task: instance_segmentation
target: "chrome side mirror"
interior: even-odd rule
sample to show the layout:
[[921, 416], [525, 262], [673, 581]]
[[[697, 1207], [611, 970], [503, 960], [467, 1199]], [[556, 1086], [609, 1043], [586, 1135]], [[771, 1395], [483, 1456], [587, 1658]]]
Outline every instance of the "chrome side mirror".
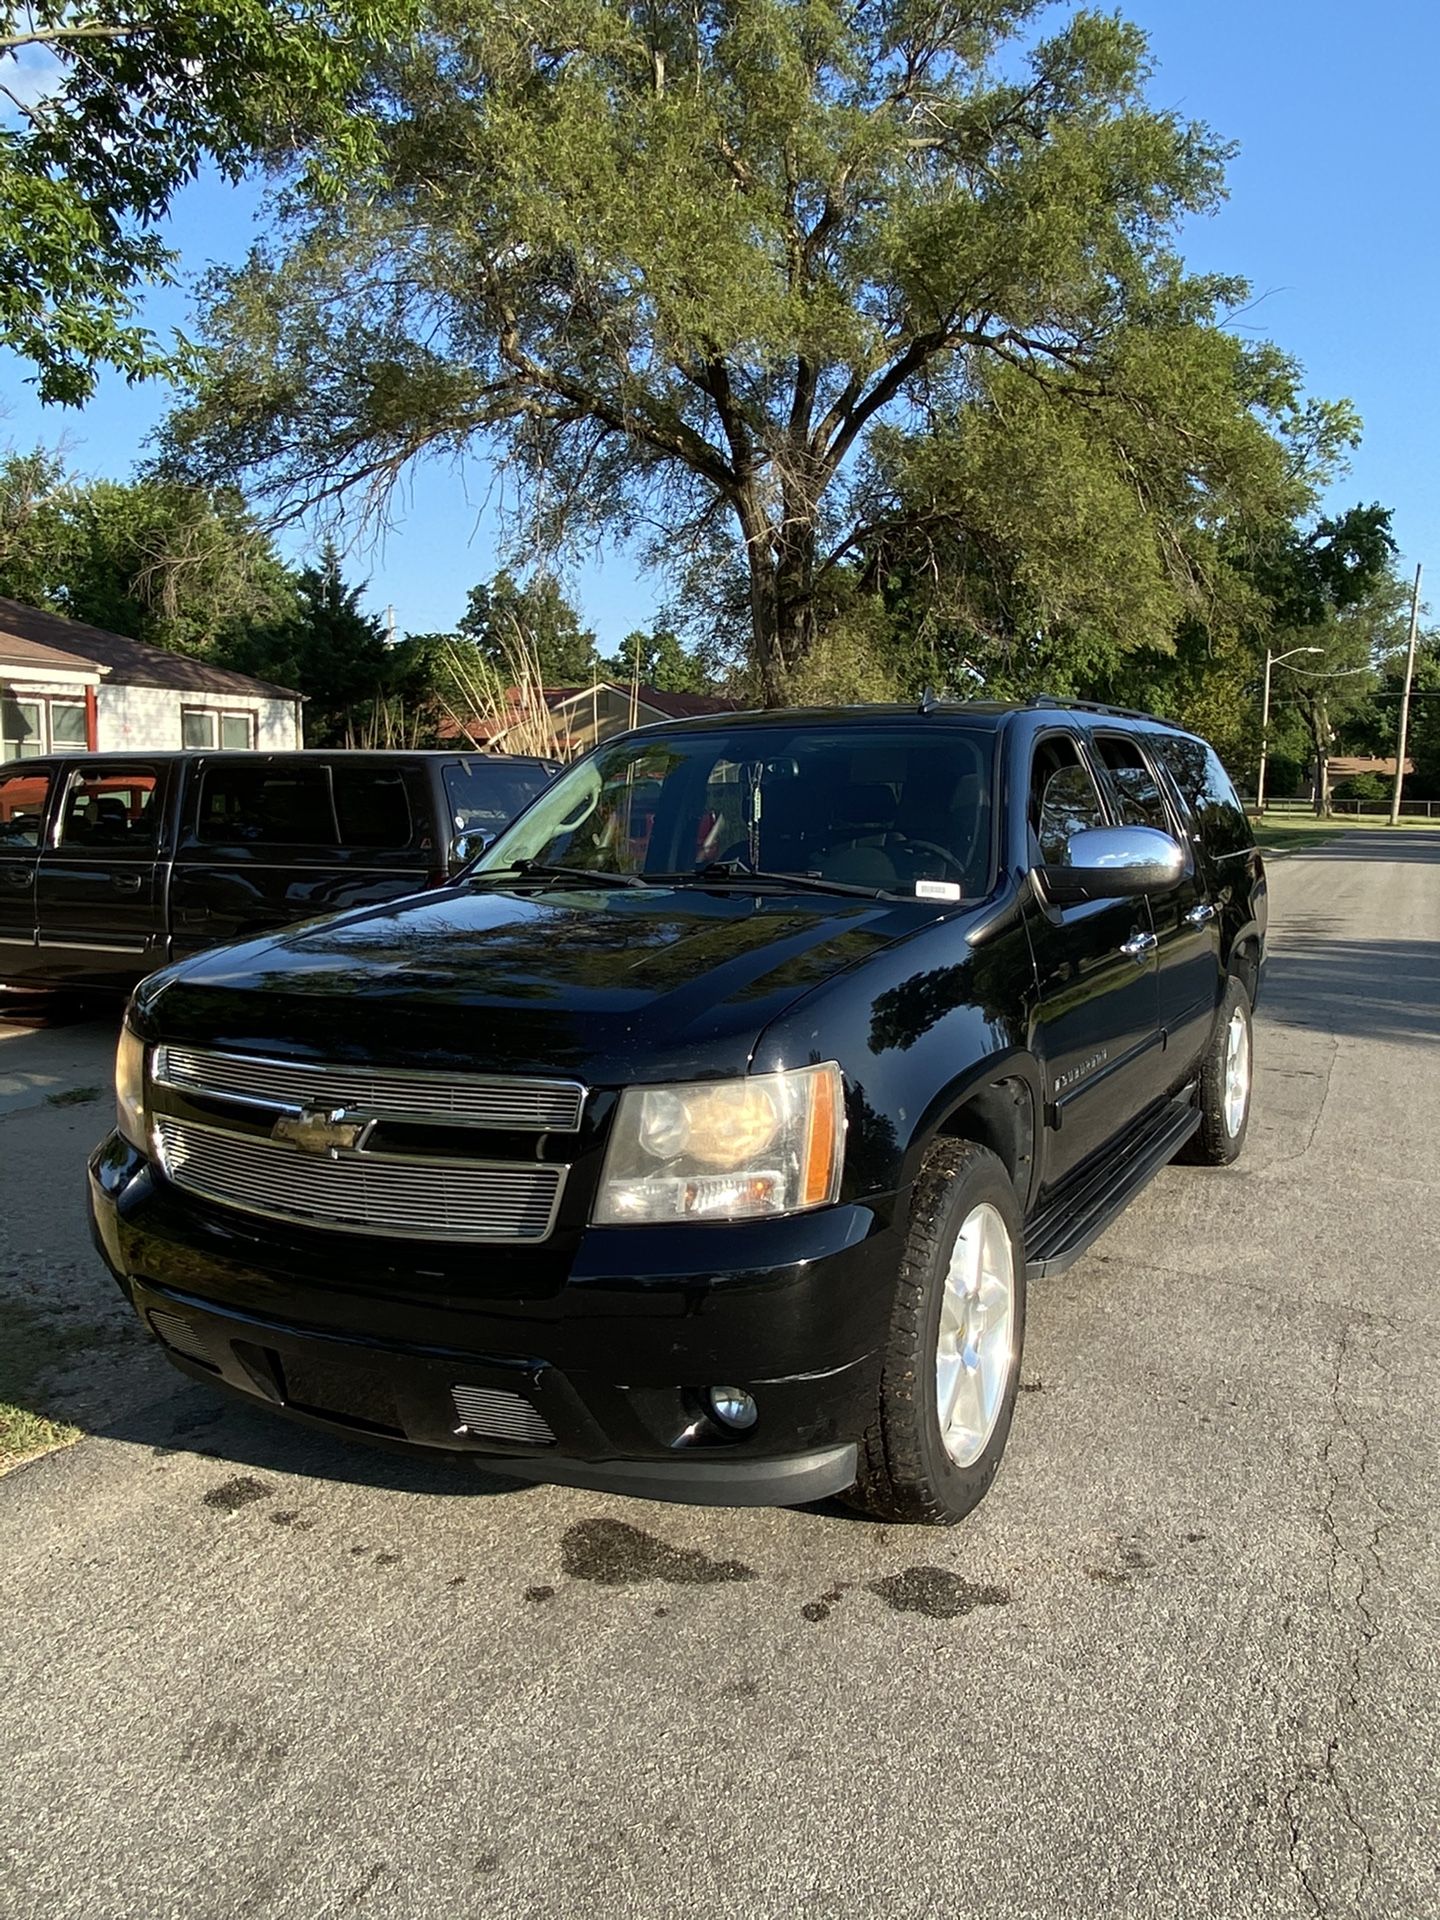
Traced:
[[459, 869], [488, 849], [497, 836], [480, 830], [458, 832], [452, 839], [450, 864], [453, 869]]
[[1143, 826], [1081, 828], [1068, 837], [1063, 863], [1036, 869], [1047, 897], [1058, 905], [1093, 900], [1130, 898], [1163, 892], [1179, 884], [1186, 870], [1186, 852], [1169, 833]]

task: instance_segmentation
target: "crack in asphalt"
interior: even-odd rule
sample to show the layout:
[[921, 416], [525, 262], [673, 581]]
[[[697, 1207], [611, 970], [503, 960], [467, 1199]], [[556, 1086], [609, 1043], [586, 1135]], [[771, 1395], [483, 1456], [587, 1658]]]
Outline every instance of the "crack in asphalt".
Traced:
[[[1288, 1861], [1315, 1914], [1327, 1913], [1326, 1897], [1306, 1859], [1305, 1819], [1301, 1803], [1305, 1785], [1311, 1781], [1332, 1798], [1361, 1849], [1359, 1876], [1349, 1905], [1357, 1916], [1376, 1865], [1376, 1853], [1363, 1815], [1357, 1806], [1343, 1764], [1347, 1729], [1360, 1710], [1363, 1663], [1378, 1630], [1372, 1598], [1372, 1584], [1383, 1572], [1380, 1541], [1391, 1512], [1369, 1482], [1370, 1442], [1344, 1391], [1346, 1362], [1362, 1322], [1357, 1315], [1341, 1325], [1329, 1393], [1332, 1415], [1321, 1456], [1327, 1487], [1319, 1524], [1329, 1552], [1325, 1589], [1332, 1613], [1341, 1619], [1353, 1614], [1344, 1668], [1336, 1686], [1334, 1719], [1320, 1768], [1303, 1768], [1283, 1797], [1289, 1829]], [[1344, 1493], [1359, 1494], [1380, 1516], [1359, 1541], [1346, 1544], [1338, 1511]], [[1356, 1456], [1348, 1467], [1340, 1454], [1352, 1447]]]
[[1331, 1051], [1323, 1071], [1323, 1082], [1314, 1116], [1304, 1143], [1295, 1152], [1271, 1159], [1262, 1167], [1254, 1169], [1256, 1176], [1263, 1178], [1278, 1169], [1289, 1167], [1307, 1157], [1313, 1145], [1329, 1100], [1335, 1068], [1342, 1045], [1340, 1035], [1330, 1035]]

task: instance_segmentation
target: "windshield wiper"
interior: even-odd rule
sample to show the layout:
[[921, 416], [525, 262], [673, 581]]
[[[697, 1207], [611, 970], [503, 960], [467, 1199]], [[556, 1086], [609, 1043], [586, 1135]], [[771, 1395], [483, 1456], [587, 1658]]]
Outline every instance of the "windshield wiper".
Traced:
[[872, 899], [888, 899], [897, 897], [883, 889], [826, 879], [819, 875], [750, 867], [740, 860], [712, 861], [688, 873], [665, 876], [667, 884], [713, 885], [719, 883], [756, 884], [779, 886], [795, 891], [847, 895]]
[[471, 878], [477, 880], [503, 875], [516, 875], [522, 878], [571, 880], [600, 886], [634, 888], [646, 886], [649, 882], [637, 874], [601, 869], [587, 869], [532, 859], [522, 859], [507, 867], [478, 870]]

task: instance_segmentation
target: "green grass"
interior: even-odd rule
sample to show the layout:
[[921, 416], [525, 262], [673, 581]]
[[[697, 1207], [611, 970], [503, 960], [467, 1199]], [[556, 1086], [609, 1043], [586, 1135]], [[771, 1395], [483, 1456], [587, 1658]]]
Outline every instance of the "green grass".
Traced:
[[0, 1400], [0, 1474], [30, 1458], [71, 1444], [80, 1437], [80, 1430]]
[[81, 1430], [42, 1410], [50, 1398], [39, 1386], [45, 1375], [81, 1354], [117, 1345], [129, 1337], [128, 1325], [95, 1325], [82, 1318], [51, 1315], [22, 1299], [0, 1299], [0, 1325], [4, 1328], [0, 1350], [0, 1474], [30, 1457], [73, 1443]]
[[[1377, 816], [1336, 815], [1323, 821], [1308, 813], [1269, 813], [1262, 820], [1253, 824], [1257, 842], [1266, 852], [1288, 853], [1323, 844], [1360, 829], [1391, 831], [1388, 819]], [[1440, 819], [1402, 818], [1396, 831], [1440, 829]]]

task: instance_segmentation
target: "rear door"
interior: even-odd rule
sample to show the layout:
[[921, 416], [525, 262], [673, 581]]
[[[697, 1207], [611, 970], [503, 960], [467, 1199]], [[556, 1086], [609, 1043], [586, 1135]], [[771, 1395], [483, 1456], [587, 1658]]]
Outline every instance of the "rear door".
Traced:
[[[1127, 1126], [1152, 1100], [1160, 1042], [1154, 940], [1145, 900], [1097, 901], [1063, 905], [1047, 901], [1037, 879], [1034, 910], [1026, 917], [1038, 983], [1036, 1050], [1043, 1059], [1046, 1088], [1046, 1184], [1051, 1186]], [[1072, 734], [1052, 731], [1038, 739], [1032, 750], [1027, 803], [1027, 824], [1032, 865], [1063, 863], [1066, 840], [1076, 830], [1108, 824], [1097, 782]]]
[[19, 762], [0, 767], [0, 982], [21, 983], [33, 973], [37, 965], [35, 877], [54, 778], [50, 765]]
[[1177, 886], [1150, 899], [1153, 928], [1157, 939], [1159, 1015], [1164, 1052], [1158, 1070], [1156, 1092], [1163, 1092], [1183, 1081], [1192, 1071], [1209, 1037], [1223, 987], [1223, 970], [1220, 959], [1220, 917], [1203, 863], [1197, 858], [1190, 824], [1180, 815], [1167, 783], [1158, 776], [1140, 739], [1130, 734], [1097, 730], [1091, 742], [1105, 772], [1114, 810], [1121, 823], [1154, 827], [1175, 837], [1186, 850], [1186, 868]]
[[417, 803], [399, 756], [264, 755], [210, 756], [192, 766], [170, 892], [172, 941], [176, 957], [222, 942], [253, 937], [283, 925], [411, 893], [425, 885], [427, 854], [421, 849]]
[[98, 756], [64, 764], [50, 844], [41, 848], [35, 883], [39, 937], [39, 967], [49, 979], [81, 985], [125, 986], [166, 960], [162, 841], [169, 787], [168, 763], [140, 756]]

